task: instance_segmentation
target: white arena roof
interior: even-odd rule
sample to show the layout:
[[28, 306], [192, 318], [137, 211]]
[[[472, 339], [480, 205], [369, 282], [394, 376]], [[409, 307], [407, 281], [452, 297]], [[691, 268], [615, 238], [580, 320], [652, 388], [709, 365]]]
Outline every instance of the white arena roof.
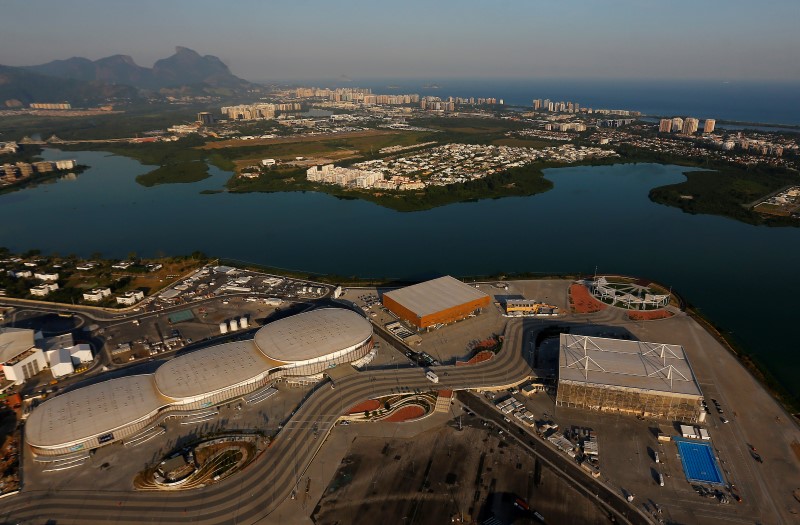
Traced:
[[574, 382], [698, 396], [703, 396], [682, 346], [675, 345], [594, 337], [571, 334], [561, 334], [560, 339], [559, 364], [559, 379]]
[[363, 343], [372, 336], [372, 326], [364, 317], [350, 310], [339, 308], [323, 308], [285, 318], [266, 325], [255, 334], [255, 344], [261, 352], [271, 359], [285, 363], [295, 363], [322, 357]]
[[147, 417], [161, 407], [171, 402], [159, 395], [150, 375], [136, 375], [110, 380], [83, 387], [49, 399], [32, 411], [26, 423], [25, 437], [29, 444], [42, 447], [55, 446], [84, 440], [88, 437], [113, 431], [118, 428]]
[[155, 383], [159, 391], [165, 396], [176, 399], [183, 399], [205, 395], [251, 380], [258, 375], [285, 363], [270, 360], [257, 349], [252, 340], [247, 340], [222, 344], [183, 355], [169, 361], [158, 368], [154, 375]]
[[8, 327], [2, 327], [0, 330], [0, 363], [8, 362], [18, 355], [28, 350], [34, 346], [34, 334], [33, 330]]
[[259, 329], [253, 340], [231, 342], [197, 350], [177, 357], [160, 366], [154, 374], [121, 377], [69, 391], [48, 400], [33, 410], [26, 423], [26, 439], [31, 446], [43, 448], [63, 448], [84, 442], [88, 439], [115, 431], [155, 415], [157, 411], [169, 405], [192, 403], [194, 398], [202, 398], [256, 379], [273, 369], [349, 350], [368, 340], [372, 335], [372, 325], [359, 314], [339, 307], [314, 310], [276, 321]]
[[485, 293], [450, 276], [444, 276], [439, 278], [388, 292], [383, 294], [421, 317], [436, 313], [472, 301], [488, 297]]

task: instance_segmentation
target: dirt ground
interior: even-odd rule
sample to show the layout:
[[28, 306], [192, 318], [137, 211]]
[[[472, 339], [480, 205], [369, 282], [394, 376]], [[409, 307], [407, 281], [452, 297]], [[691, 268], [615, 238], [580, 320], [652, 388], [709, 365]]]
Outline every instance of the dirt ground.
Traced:
[[454, 424], [426, 432], [413, 439], [356, 437], [312, 515], [314, 522], [321, 525], [356, 523], [368, 515], [370, 523], [414, 525], [450, 523], [481, 523], [494, 511], [499, 517], [504, 513], [516, 523], [534, 523], [532, 516], [516, 510], [512, 504], [517, 496], [546, 517], [547, 523], [607, 523], [607, 518], [593, 503], [576, 492], [521, 448], [509, 444], [497, 430], [482, 426], [477, 416], [463, 419], [463, 430], [459, 431]]
[[574, 313], [592, 313], [600, 311], [608, 307], [607, 306], [593, 297], [591, 295], [585, 286], [577, 284], [571, 285], [569, 290], [570, 298], [570, 304]]

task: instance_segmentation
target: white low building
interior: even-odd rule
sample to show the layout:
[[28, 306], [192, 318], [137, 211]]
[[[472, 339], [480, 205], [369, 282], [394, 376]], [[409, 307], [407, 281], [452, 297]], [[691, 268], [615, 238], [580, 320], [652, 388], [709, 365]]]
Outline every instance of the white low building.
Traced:
[[81, 343], [67, 348], [71, 356], [73, 365], [78, 365], [92, 362], [94, 357], [90, 345], [85, 343]]
[[54, 378], [59, 378], [74, 373], [74, 369], [70, 350], [66, 348], [62, 348], [52, 352], [50, 355], [50, 369]]
[[77, 163], [75, 159], [68, 159], [64, 160], [59, 160], [55, 162], [56, 166], [56, 169], [61, 170], [72, 169], [76, 167]]
[[87, 301], [98, 302], [111, 295], [111, 291], [110, 288], [97, 288], [83, 294], [83, 299]]
[[34, 296], [41, 297], [46, 296], [53, 291], [57, 290], [59, 287], [57, 283], [46, 283], [41, 285], [34, 287], [30, 289], [30, 294]]
[[143, 292], [138, 290], [137, 290], [127, 292], [121, 296], [117, 296], [116, 300], [118, 304], [126, 305], [130, 306], [135, 304], [140, 301], [143, 300], [144, 296]]
[[35, 278], [45, 282], [54, 282], [58, 281], [59, 277], [59, 273], [47, 272], [37, 272], [33, 274], [34, 278]]
[[0, 328], [0, 363], [2, 363], [2, 370], [6, 378], [18, 385], [23, 383], [28, 379], [36, 375], [43, 369], [48, 366], [42, 349], [35, 347], [34, 330], [11, 328]]

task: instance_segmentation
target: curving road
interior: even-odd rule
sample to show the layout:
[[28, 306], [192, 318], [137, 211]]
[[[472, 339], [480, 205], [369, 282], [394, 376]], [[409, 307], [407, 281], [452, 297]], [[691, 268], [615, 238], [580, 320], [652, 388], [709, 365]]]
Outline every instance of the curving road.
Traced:
[[[101, 489], [53, 492], [24, 490], [20, 494], [5, 500], [0, 515], [11, 523], [46, 523], [49, 519], [60, 524], [125, 523], [194, 523], [211, 525], [268, 523], [270, 515], [290, 494], [338, 418], [346, 409], [368, 398], [416, 389], [428, 390], [432, 385], [420, 367], [362, 372], [338, 380], [334, 388], [327, 382], [319, 386], [293, 415], [264, 454], [242, 472], [215, 485], [187, 492], [108, 492]], [[510, 321], [507, 327], [504, 350], [493, 359], [476, 365], [456, 368], [451, 366], [434, 368], [440, 379], [437, 389], [460, 389], [503, 386], [518, 383], [531, 374], [531, 368], [522, 356], [524, 325], [522, 321]], [[601, 486], [591, 487], [624, 508], [627, 504], [616, 495]], [[593, 483], [584, 474], [583, 483]]]

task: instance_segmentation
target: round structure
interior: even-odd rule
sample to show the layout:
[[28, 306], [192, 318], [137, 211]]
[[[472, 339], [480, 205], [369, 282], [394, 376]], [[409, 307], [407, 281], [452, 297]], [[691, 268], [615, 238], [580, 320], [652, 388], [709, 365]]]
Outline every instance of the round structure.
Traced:
[[338, 308], [327, 308], [297, 315], [270, 324], [257, 331], [254, 341], [259, 350], [268, 358], [285, 364], [285, 369], [296, 369], [294, 375], [310, 375], [321, 372], [332, 362], [336, 363], [345, 362], [341, 357], [349, 357], [357, 353], [362, 357], [370, 350], [367, 346], [371, 347], [372, 327], [362, 316], [352, 311]]
[[372, 348], [372, 327], [366, 319], [353, 311], [336, 308], [324, 308], [278, 320], [259, 329], [253, 340], [231, 342], [199, 350], [174, 358], [161, 366], [152, 374], [122, 377], [77, 389], [52, 398], [33, 410], [26, 424], [26, 440], [35, 454], [53, 456], [91, 449], [132, 437], [164, 418], [167, 414], [218, 405], [251, 393], [284, 376], [318, 374], [336, 364], [353, 362], [365, 356]]
[[48, 400], [33, 410], [26, 422], [25, 438], [34, 451], [46, 455], [56, 455], [94, 448], [114, 441], [119, 434], [131, 435], [149, 424], [161, 410], [169, 405], [172, 400], [164, 397], [159, 393], [150, 374], [124, 377], [90, 385], [55, 397]]

